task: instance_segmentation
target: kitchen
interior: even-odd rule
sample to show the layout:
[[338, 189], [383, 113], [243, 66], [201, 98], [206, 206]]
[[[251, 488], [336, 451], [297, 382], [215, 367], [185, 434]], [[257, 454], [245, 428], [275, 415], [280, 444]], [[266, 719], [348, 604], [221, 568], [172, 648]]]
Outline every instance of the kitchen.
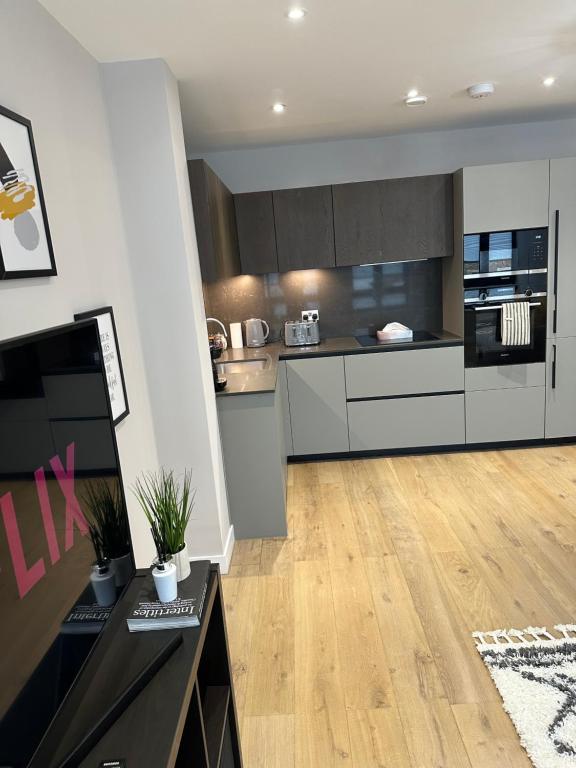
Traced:
[[[567, 158], [468, 167], [449, 174], [350, 183], [328, 186], [232, 194], [203, 160], [189, 161], [207, 316], [218, 319], [224, 329], [244, 319], [245, 340], [220, 351], [223, 334], [210, 322], [215, 374], [221, 386], [217, 401], [231, 513], [238, 539], [286, 535], [285, 462], [520, 446], [575, 438], [576, 408], [571, 394], [576, 384], [576, 313], [568, 293], [576, 268], [573, 261], [576, 228], [569, 219], [576, 199], [576, 160]], [[518, 324], [525, 336], [505, 335]]]

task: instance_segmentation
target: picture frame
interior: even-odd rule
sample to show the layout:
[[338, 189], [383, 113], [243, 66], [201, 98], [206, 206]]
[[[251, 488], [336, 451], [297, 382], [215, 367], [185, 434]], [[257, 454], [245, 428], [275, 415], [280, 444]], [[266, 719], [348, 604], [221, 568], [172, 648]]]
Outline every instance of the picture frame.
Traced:
[[123, 369], [119, 347], [113, 308], [109, 306], [74, 314], [74, 320], [79, 321], [90, 319], [96, 319], [100, 336], [105, 374], [107, 379], [109, 397], [114, 426], [116, 426], [128, 416], [130, 412]]
[[30, 120], [0, 105], [0, 280], [56, 276], [57, 272], [32, 129]]

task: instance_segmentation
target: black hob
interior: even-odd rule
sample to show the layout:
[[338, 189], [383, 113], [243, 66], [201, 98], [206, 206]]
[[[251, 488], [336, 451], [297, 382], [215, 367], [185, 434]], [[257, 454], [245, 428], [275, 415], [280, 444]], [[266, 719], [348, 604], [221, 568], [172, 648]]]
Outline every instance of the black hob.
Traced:
[[380, 341], [374, 336], [365, 335], [355, 337], [359, 344], [364, 347], [385, 346], [404, 344], [412, 342], [421, 342], [437, 340], [438, 336], [427, 331], [414, 331], [412, 340], [407, 339], [403, 339]]

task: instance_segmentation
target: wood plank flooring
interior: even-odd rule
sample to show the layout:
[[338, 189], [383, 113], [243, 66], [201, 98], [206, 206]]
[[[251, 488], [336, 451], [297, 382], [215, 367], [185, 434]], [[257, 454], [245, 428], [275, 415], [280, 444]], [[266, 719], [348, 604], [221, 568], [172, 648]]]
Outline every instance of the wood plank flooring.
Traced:
[[225, 603], [246, 768], [529, 768], [529, 762], [469, 635], [475, 630], [575, 622], [576, 611], [576, 445], [493, 452], [462, 453], [292, 465], [289, 470], [288, 539], [237, 541], [229, 576], [224, 578]]

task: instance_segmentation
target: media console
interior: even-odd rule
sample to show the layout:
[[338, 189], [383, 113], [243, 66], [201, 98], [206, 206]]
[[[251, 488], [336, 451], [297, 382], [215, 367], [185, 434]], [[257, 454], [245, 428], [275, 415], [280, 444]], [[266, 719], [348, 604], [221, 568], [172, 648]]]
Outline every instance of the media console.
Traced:
[[128, 768], [242, 768], [242, 762], [219, 570], [214, 564], [211, 569], [201, 624], [199, 628], [131, 633], [127, 630], [126, 619], [136, 601], [143, 579], [152, 578], [147, 572], [137, 574], [121, 599], [73, 688], [64, 703], [32, 763], [32, 767], [58, 768], [100, 719], [104, 717], [112, 704], [177, 635], [182, 634], [182, 641], [153, 677], [105, 732], [88, 754], [78, 764], [78, 768], [98, 768], [109, 763]]

